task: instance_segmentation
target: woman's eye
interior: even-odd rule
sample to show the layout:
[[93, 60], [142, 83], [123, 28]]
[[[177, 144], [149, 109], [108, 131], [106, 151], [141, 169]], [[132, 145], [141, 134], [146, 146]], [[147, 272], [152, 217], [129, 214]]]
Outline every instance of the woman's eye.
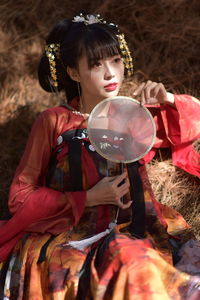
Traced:
[[115, 63], [121, 62], [122, 58], [120, 57], [116, 57], [114, 60]]
[[100, 67], [102, 65], [100, 61], [96, 61], [98, 62], [94, 62], [92, 65], [92, 67]]

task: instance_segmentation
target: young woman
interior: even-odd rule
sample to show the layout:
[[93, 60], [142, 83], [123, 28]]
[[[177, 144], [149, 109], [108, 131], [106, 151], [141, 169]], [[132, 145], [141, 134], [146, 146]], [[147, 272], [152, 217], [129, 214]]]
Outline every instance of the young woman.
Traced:
[[[148, 106], [154, 117], [157, 128], [157, 136], [154, 148], [138, 163], [139, 173], [131, 164], [121, 175], [105, 176], [103, 170], [107, 167], [106, 160], [100, 157], [91, 146], [87, 134], [87, 118], [92, 109], [103, 99], [117, 95], [122, 84], [124, 75], [132, 75], [132, 59], [123, 35], [115, 25], [104, 22], [99, 15], [80, 15], [71, 20], [65, 20], [56, 25], [47, 38], [45, 51], [39, 66], [39, 80], [42, 87], [49, 92], [65, 91], [68, 103], [66, 106], [53, 107], [41, 113], [32, 128], [24, 154], [18, 167], [10, 189], [9, 207], [13, 216], [0, 230], [0, 247], [2, 299], [150, 299], [197, 299], [199, 279], [178, 271], [173, 267], [168, 234], [174, 235], [189, 227], [179, 214], [155, 201], [143, 164], [152, 158], [159, 147], [171, 147], [175, 164], [199, 177], [199, 155], [192, 149], [192, 142], [199, 137], [198, 120], [199, 102], [190, 96], [168, 94], [162, 84], [149, 81], [140, 85], [133, 94], [140, 95], [142, 103]], [[138, 185], [141, 189], [141, 178], [145, 196], [146, 214], [146, 228], [144, 233], [138, 228], [138, 236], [132, 233], [129, 225], [131, 221], [131, 207], [136, 197]], [[105, 231], [116, 218], [116, 207], [120, 208], [118, 224], [111, 232], [95, 242], [91, 242], [80, 250], [67, 242], [83, 240]], [[128, 200], [123, 203], [120, 199], [124, 196]], [[117, 173], [117, 163], [114, 168]]]

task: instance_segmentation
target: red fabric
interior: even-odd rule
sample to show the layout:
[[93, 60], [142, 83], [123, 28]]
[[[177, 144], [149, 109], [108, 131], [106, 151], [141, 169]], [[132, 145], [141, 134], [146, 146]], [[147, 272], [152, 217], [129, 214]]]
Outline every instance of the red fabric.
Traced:
[[200, 155], [195, 151], [193, 147], [193, 143], [196, 139], [200, 138], [200, 101], [191, 96], [187, 95], [174, 95], [175, 101], [175, 107], [169, 105], [151, 106], [147, 106], [153, 115], [157, 130], [157, 134], [154, 146], [148, 154], [144, 158], [140, 160], [142, 163], [146, 163], [150, 161], [155, 154], [157, 149], [161, 147], [161, 148], [170, 147], [172, 151], [172, 158], [174, 165], [175, 165], [196, 176], [200, 177]]
[[77, 124], [83, 123], [83, 117], [71, 113], [63, 107], [57, 107], [52, 109], [49, 109], [42, 113], [33, 125], [24, 154], [17, 169], [10, 189], [9, 206], [10, 210], [14, 215], [7, 223], [0, 227], [0, 261], [4, 260], [18, 240], [25, 231], [38, 232], [49, 232], [53, 234], [57, 234], [66, 231], [78, 222], [85, 208], [86, 191], [64, 193], [50, 189], [45, 187], [45, 175], [47, 170], [48, 164], [52, 150], [56, 145], [57, 137], [66, 130], [77, 128]]
[[[94, 186], [100, 179], [99, 174], [94, 163], [93, 159], [88, 154], [88, 153], [84, 146], [82, 149], [82, 161], [84, 161], [84, 165], [83, 163], [84, 169], [85, 174], [86, 172], [86, 177], [90, 183], [90, 186]], [[96, 225], [96, 233], [98, 233], [104, 231], [107, 227], [108, 222], [109, 224], [109, 219], [110, 215], [109, 211], [109, 207], [104, 205], [99, 205], [97, 209], [98, 210], [97, 214]]]
[[[86, 191], [64, 193], [50, 189], [45, 187], [45, 175], [47, 171], [49, 160], [53, 149], [56, 145], [56, 141], [59, 135], [64, 131], [82, 127], [86, 127], [83, 116], [71, 112], [63, 107], [55, 107], [42, 113], [36, 121], [32, 129], [24, 154], [17, 170], [11, 186], [9, 200], [9, 209], [15, 216], [4, 225], [0, 227], [0, 260], [4, 260], [12, 248], [25, 231], [42, 232], [49, 232], [54, 234], [58, 234], [67, 230], [77, 224], [85, 209]], [[195, 175], [200, 177], [199, 162], [199, 154], [195, 154], [192, 145], [193, 140], [200, 137], [200, 103], [192, 97], [185, 95], [175, 95], [175, 101], [176, 109], [168, 105], [163, 105], [155, 107], [149, 107], [155, 121], [157, 129], [157, 135], [154, 147], [141, 161], [148, 162], [154, 155], [157, 148], [170, 146], [172, 150], [172, 156], [174, 164]], [[93, 186], [99, 179], [91, 162], [89, 157], [83, 152], [84, 157], [85, 169], [87, 173], [88, 186]], [[102, 209], [100, 206], [97, 221], [97, 227], [100, 231], [102, 217]], [[105, 218], [105, 222], [107, 218], [105, 210]]]
[[200, 178], [200, 154], [199, 154], [194, 150], [193, 146], [190, 142], [179, 145], [173, 146], [172, 147], [172, 158], [173, 162], [175, 165], [192, 174], [195, 175]]

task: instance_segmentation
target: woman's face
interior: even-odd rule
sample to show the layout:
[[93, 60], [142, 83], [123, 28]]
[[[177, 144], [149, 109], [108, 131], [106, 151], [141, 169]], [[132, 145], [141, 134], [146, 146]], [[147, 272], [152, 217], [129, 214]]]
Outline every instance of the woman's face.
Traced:
[[117, 55], [110, 57], [96, 61], [91, 65], [93, 66], [89, 68], [87, 58], [88, 57], [84, 56], [79, 60], [78, 69], [78, 74], [82, 92], [82, 97], [85, 103], [93, 103], [95, 107], [95, 105], [104, 99], [110, 97], [116, 96], [118, 93], [124, 78], [124, 65], [122, 59], [120, 55]]

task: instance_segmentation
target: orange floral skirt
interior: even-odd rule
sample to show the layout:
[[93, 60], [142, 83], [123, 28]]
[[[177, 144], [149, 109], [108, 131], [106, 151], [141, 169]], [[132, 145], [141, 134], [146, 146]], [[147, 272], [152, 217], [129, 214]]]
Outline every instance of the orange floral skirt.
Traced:
[[169, 251], [164, 243], [162, 243], [162, 249], [158, 249], [152, 241], [150, 236], [143, 240], [135, 239], [118, 226], [116, 229], [99, 242], [97, 246], [89, 247], [83, 252], [65, 245], [69, 239], [74, 238], [65, 233], [55, 236], [48, 234], [27, 234], [16, 246], [9, 261], [1, 265], [1, 281], [2, 287], [0, 299], [11, 300], [62, 300], [67, 299], [122, 300], [126, 299], [135, 300], [154, 300], [169, 299], [178, 300], [186, 299], [190, 300], [199, 299], [199, 292], [198, 288], [200, 281], [198, 277], [189, 275], [179, 271], [172, 265]]

